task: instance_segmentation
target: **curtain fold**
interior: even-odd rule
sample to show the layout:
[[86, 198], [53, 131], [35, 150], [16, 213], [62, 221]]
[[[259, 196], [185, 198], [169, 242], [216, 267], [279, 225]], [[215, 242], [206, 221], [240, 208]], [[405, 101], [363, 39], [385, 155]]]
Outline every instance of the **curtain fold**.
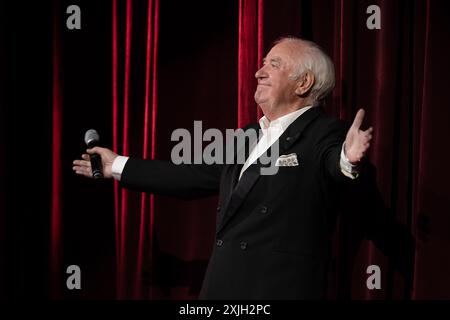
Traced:
[[[113, 41], [113, 121], [112, 125], [114, 141], [113, 146], [114, 151], [120, 154], [128, 156], [140, 156], [144, 158], [154, 158], [156, 150], [157, 82], [158, 13], [159, 9], [159, 0], [149, 0], [144, 8], [143, 3], [126, 0], [124, 4], [113, 0]], [[117, 295], [118, 299], [137, 298], [149, 298], [150, 291], [144, 287], [144, 265], [152, 264], [153, 223], [154, 219], [154, 197], [142, 193], [138, 199], [135, 195], [124, 189], [120, 190], [116, 181], [114, 191], [116, 234], [117, 275]], [[125, 20], [123, 39], [118, 29], [119, 19]], [[138, 25], [141, 29], [135, 30], [133, 19], [146, 22]], [[125, 11], [117, 12], [118, 5], [125, 5]], [[123, 90], [123, 103], [119, 101], [121, 87]], [[135, 54], [136, 49], [143, 50], [145, 54]], [[137, 66], [143, 69], [142, 75], [136, 70]], [[123, 56], [118, 53], [120, 47], [124, 49]], [[141, 119], [140, 125], [136, 126], [136, 119]], [[146, 13], [146, 17], [143, 21], [141, 13]], [[132, 130], [129, 126], [138, 127], [138, 130]], [[119, 71], [120, 67], [124, 68], [123, 74]], [[125, 41], [121, 46], [120, 41]], [[129, 78], [134, 76], [135, 80]], [[120, 57], [124, 60], [119, 61]]]
[[62, 220], [63, 208], [62, 189], [63, 185], [62, 176], [62, 130], [63, 120], [62, 111], [63, 113], [61, 82], [62, 80], [61, 74], [62, 70], [60, 55], [61, 39], [60, 31], [58, 26], [61, 22], [58, 15], [59, 3], [54, 0], [53, 33], [53, 48], [52, 52], [53, 60], [52, 80], [53, 84], [52, 89], [53, 93], [52, 98], [52, 167], [51, 200], [50, 253], [49, 255], [50, 259], [49, 263], [50, 269], [50, 296], [53, 298], [60, 298], [62, 287], [60, 281], [62, 274], [62, 227], [63, 229]]
[[264, 0], [239, 0], [239, 36], [238, 40], [239, 44], [238, 51], [238, 97], [237, 112], [238, 116], [237, 123], [238, 128], [242, 128], [251, 123], [255, 122], [260, 117], [261, 113], [254, 100], [253, 95], [256, 88], [256, 80], [254, 74], [259, 67], [263, 56], [263, 14]]

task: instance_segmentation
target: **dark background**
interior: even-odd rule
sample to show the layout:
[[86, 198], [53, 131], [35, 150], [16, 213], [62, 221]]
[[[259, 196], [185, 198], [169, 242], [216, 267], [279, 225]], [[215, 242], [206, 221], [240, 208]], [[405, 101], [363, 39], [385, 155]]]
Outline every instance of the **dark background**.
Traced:
[[47, 274], [49, 235], [49, 218], [51, 194], [51, 113], [51, 77], [52, 67], [51, 44], [52, 12], [50, 3], [30, 4], [28, 11], [24, 5], [16, 2], [5, 2], [0, 3], [1, 43], [1, 140], [2, 153], [1, 160], [1, 246], [0, 293], [2, 297], [26, 297], [45, 296], [47, 291]]

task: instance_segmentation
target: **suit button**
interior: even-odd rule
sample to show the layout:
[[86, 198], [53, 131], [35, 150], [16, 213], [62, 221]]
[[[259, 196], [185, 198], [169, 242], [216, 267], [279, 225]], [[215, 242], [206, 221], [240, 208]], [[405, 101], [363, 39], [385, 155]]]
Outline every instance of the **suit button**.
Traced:
[[223, 245], [223, 240], [219, 239], [216, 240], [216, 244], [219, 248], [220, 247]]
[[268, 212], [268, 208], [266, 206], [262, 206], [260, 210], [260, 211], [262, 214], [266, 214]]
[[246, 242], [242, 242], [240, 243], [240, 247], [242, 250], [246, 250], [247, 246], [247, 243]]
[[217, 212], [220, 212], [221, 208], [221, 206], [218, 206], [217, 208]]
[[291, 139], [292, 138], [288, 136], [287, 138], [286, 136], [286, 141], [290, 141]]

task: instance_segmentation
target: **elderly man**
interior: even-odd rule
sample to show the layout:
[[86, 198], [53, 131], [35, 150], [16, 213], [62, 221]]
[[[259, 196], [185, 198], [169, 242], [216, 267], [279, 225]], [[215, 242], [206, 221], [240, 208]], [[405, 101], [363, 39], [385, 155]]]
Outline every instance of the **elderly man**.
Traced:
[[[88, 150], [89, 154], [98, 153], [102, 157], [104, 177], [117, 179], [124, 188], [186, 198], [193, 198], [219, 194], [219, 201], [215, 244], [202, 287], [200, 297], [206, 299], [315, 299], [324, 297], [326, 290], [327, 268], [330, 252], [330, 239], [336, 216], [337, 191], [341, 184], [350, 184], [357, 180], [359, 163], [369, 148], [372, 128], [362, 132], [360, 128], [365, 111], [359, 110], [349, 130], [340, 120], [327, 117], [321, 106], [323, 100], [332, 90], [335, 84], [333, 62], [315, 43], [296, 38], [284, 38], [276, 43], [264, 59], [263, 65], [255, 74], [258, 81], [255, 100], [264, 113], [258, 124], [251, 125], [244, 130], [263, 129], [263, 135], [248, 155], [244, 164], [176, 165], [169, 162], [122, 157], [108, 149], [96, 147]], [[278, 143], [280, 159], [290, 159], [288, 165], [279, 164], [277, 173], [272, 175], [261, 175], [259, 157], [270, 149], [274, 143]], [[90, 177], [92, 173], [88, 154], [83, 154], [83, 160], [75, 160], [73, 170], [78, 174]]]

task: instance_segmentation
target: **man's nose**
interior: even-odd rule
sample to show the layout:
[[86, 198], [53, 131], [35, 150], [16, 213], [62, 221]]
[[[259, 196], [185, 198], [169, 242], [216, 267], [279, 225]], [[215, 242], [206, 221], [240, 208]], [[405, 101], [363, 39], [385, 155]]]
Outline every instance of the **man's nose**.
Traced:
[[258, 78], [263, 78], [267, 77], [267, 74], [265, 70], [265, 66], [263, 65], [255, 74], [255, 78], [260, 79]]

